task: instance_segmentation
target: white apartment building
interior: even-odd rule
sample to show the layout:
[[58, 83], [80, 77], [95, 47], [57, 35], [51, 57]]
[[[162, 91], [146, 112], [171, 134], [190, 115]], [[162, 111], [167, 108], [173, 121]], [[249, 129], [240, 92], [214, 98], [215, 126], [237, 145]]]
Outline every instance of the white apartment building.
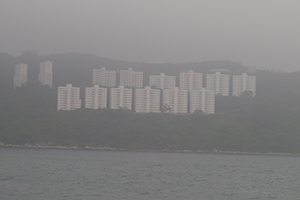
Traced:
[[62, 86], [58, 87], [57, 106], [57, 110], [73, 110], [81, 108], [80, 89], [79, 87], [72, 87], [72, 84], [67, 84], [66, 86]]
[[186, 90], [179, 90], [178, 87], [176, 87], [172, 89], [167, 89], [163, 90], [162, 105], [164, 110], [165, 108], [167, 112], [176, 113], [187, 113], [188, 111], [188, 91]]
[[20, 64], [19, 64], [15, 66], [14, 83], [14, 88], [19, 87], [23, 86], [21, 85], [26, 85], [27, 81], [27, 72], [28, 68], [27, 64], [22, 63]]
[[117, 88], [111, 88], [110, 91], [110, 109], [121, 109], [119, 108], [126, 109], [132, 109], [132, 89], [126, 88], [124, 86], [120, 86]]
[[176, 77], [174, 76], [166, 76], [165, 73], [160, 73], [160, 75], [150, 75], [149, 78], [149, 84], [150, 86], [154, 86], [159, 89], [174, 89], [174, 88], [176, 84]]
[[135, 110], [138, 114], [139, 113], [160, 112], [160, 90], [158, 89], [151, 89], [151, 87], [149, 86], [147, 86], [143, 89], [135, 89]]
[[214, 91], [208, 90], [205, 88], [200, 89], [202, 90], [194, 90], [190, 91], [189, 96], [190, 94], [189, 103], [189, 112], [192, 113], [196, 111], [197, 110], [199, 110], [203, 111], [204, 114], [214, 114], [215, 112], [215, 95]]
[[107, 107], [107, 88], [102, 88], [98, 86], [100, 85], [95, 85], [92, 87], [86, 87], [85, 90], [85, 108], [90, 108], [94, 109], [105, 108]]
[[122, 85], [126, 87], [130, 87], [141, 88], [143, 87], [143, 72], [141, 71], [133, 71], [132, 67], [127, 70], [120, 70], [120, 85]]
[[105, 67], [100, 68], [102, 69], [93, 69], [93, 84], [95, 85], [99, 85], [101, 87], [115, 87], [116, 85], [116, 71], [108, 70], [107, 71]]
[[38, 79], [42, 84], [43, 85], [47, 85], [51, 88], [52, 87], [53, 77], [52, 69], [53, 65], [51, 61], [45, 61], [47, 62], [40, 63], [39, 70]]
[[256, 77], [254, 76], [248, 76], [247, 73], [243, 73], [242, 75], [237, 75], [233, 76], [233, 88], [232, 95], [235, 96], [241, 96], [245, 91], [249, 91], [253, 92], [253, 96], [257, 95], [256, 94]]
[[179, 78], [179, 89], [182, 90], [189, 90], [187, 91], [196, 90], [200, 90], [202, 87], [203, 77], [202, 73], [196, 73], [192, 70], [187, 71], [189, 72], [181, 72]]
[[215, 94], [219, 94], [223, 96], [229, 96], [229, 75], [227, 74], [222, 74], [218, 71], [214, 74], [207, 74], [206, 77], [206, 88], [207, 90], [211, 90], [215, 92]]

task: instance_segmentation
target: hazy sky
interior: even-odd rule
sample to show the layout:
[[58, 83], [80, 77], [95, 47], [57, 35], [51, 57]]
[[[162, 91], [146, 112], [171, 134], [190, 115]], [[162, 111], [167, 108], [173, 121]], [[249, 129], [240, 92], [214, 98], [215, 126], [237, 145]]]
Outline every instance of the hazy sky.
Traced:
[[0, 51], [19, 56], [23, 50], [37, 50], [41, 54], [72, 52], [89, 53], [110, 58], [129, 61], [138, 61], [154, 63], [169, 62], [173, 63], [190, 62], [198, 62], [210, 60], [224, 60], [241, 61], [243, 64], [266, 68], [282, 69], [284, 71], [291, 71], [300, 70], [300, 1], [295, 0], [158, 0], [0, 0]]

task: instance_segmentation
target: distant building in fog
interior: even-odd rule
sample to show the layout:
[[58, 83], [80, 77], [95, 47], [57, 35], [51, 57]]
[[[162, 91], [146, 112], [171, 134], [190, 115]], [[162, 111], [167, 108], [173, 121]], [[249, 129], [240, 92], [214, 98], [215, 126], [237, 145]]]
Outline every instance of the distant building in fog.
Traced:
[[215, 95], [214, 91], [208, 90], [205, 88], [200, 89], [202, 90], [194, 90], [190, 91], [189, 106], [189, 112], [192, 113], [198, 110], [202, 111], [205, 114], [214, 114], [215, 112]]
[[27, 81], [27, 72], [28, 68], [27, 64], [22, 63], [20, 64], [19, 64], [15, 66], [14, 83], [14, 88], [19, 87], [23, 86], [21, 85], [26, 85]]
[[224, 96], [229, 96], [229, 75], [227, 74], [222, 74], [218, 71], [214, 73], [216, 74], [207, 74], [206, 77], [206, 88], [207, 90], [211, 90], [215, 92], [215, 94], [218, 94]]
[[149, 80], [149, 84], [150, 86], [154, 86], [159, 89], [174, 89], [174, 88], [176, 84], [176, 77], [174, 76], [166, 76], [165, 73], [160, 73], [160, 75], [150, 75]]
[[162, 103], [162, 108], [164, 112], [177, 113], [187, 113], [188, 111], [188, 91], [186, 90], [179, 90], [178, 87], [176, 87], [172, 89], [165, 89], [163, 90]]
[[80, 89], [79, 87], [72, 87], [72, 84], [67, 84], [66, 86], [62, 86], [58, 87], [57, 106], [57, 110], [73, 110], [81, 108]]
[[160, 90], [158, 89], [151, 89], [151, 87], [149, 86], [147, 86], [143, 89], [135, 89], [135, 111], [139, 113], [159, 112], [160, 112]]
[[105, 108], [107, 107], [107, 88], [102, 88], [98, 86], [100, 85], [95, 85], [92, 87], [86, 87], [85, 90], [85, 108], [90, 108], [94, 109]]
[[126, 88], [124, 86], [120, 86], [117, 88], [110, 88], [110, 109], [130, 109], [131, 111], [132, 107], [132, 89]]
[[48, 61], [41, 63], [40, 64], [38, 78], [38, 79], [42, 84], [43, 85], [48, 85], [51, 89], [53, 80], [52, 66], [53, 66], [52, 62]]
[[192, 70], [190, 70], [186, 72], [181, 72], [179, 78], [179, 89], [182, 90], [189, 90], [187, 91], [196, 90], [200, 90], [202, 87], [203, 77], [202, 73], [196, 73]]
[[245, 73], [241, 74], [243, 75], [237, 75], [233, 76], [233, 96], [240, 96], [246, 91], [251, 91], [253, 94], [254, 97], [256, 94], [256, 77], [254, 76], [249, 76]]
[[141, 71], [133, 71], [132, 68], [127, 69], [129, 70], [120, 70], [120, 85], [122, 85], [126, 87], [142, 88], [143, 86], [143, 72]]
[[95, 85], [99, 85], [101, 87], [115, 87], [116, 85], [116, 71], [106, 70], [105, 66], [100, 69], [93, 69], [93, 84]]

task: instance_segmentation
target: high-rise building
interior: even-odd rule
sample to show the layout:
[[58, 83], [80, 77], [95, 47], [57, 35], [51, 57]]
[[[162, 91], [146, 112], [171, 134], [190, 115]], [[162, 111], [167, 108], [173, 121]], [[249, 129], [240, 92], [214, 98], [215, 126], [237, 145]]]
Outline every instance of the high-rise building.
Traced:
[[72, 84], [67, 84], [66, 86], [62, 86], [58, 87], [57, 106], [57, 110], [73, 110], [81, 108], [80, 89], [79, 87], [72, 87]]
[[95, 85], [92, 87], [86, 87], [85, 90], [85, 108], [90, 108], [94, 109], [105, 108], [107, 107], [107, 88], [102, 88], [98, 86], [100, 85]]
[[111, 88], [110, 91], [110, 109], [118, 109], [122, 108], [123, 109], [127, 109], [131, 110], [132, 108], [132, 89], [126, 88], [124, 86], [120, 86], [117, 88]]
[[120, 85], [122, 85], [126, 87], [142, 88], [143, 86], [143, 72], [141, 71], [133, 71], [132, 67], [127, 70], [120, 70]]
[[196, 90], [200, 90], [202, 87], [203, 78], [201, 77], [203, 76], [202, 73], [196, 73], [192, 70], [191, 70], [187, 72], [182, 72], [180, 73], [179, 82], [179, 89], [182, 90], [189, 90], [187, 91]]
[[215, 112], [215, 95], [214, 91], [208, 90], [205, 88], [200, 89], [202, 90], [194, 90], [190, 91], [189, 106], [189, 112], [192, 113], [199, 109], [201, 111], [205, 114], [214, 114]]
[[159, 89], [174, 89], [174, 88], [176, 84], [176, 77], [174, 76], [166, 76], [165, 73], [160, 73], [160, 75], [150, 75], [149, 80], [149, 84], [150, 86], [154, 86]]
[[176, 87], [172, 89], [165, 89], [163, 90], [162, 105], [162, 110], [163, 112], [180, 113], [187, 113], [188, 111], [188, 91], [186, 90], [179, 90], [178, 87]]
[[229, 75], [227, 74], [222, 74], [218, 71], [214, 74], [207, 74], [206, 77], [206, 89], [211, 90], [215, 92], [215, 94], [218, 94], [224, 96], [229, 96]]
[[53, 65], [51, 61], [45, 61], [47, 62], [40, 63], [39, 73], [38, 75], [38, 79], [42, 84], [43, 85], [48, 85], [51, 89], [52, 85], [53, 79], [52, 67]]
[[19, 64], [15, 66], [14, 83], [14, 88], [19, 87], [23, 86], [21, 85], [26, 85], [27, 81], [27, 71], [28, 67], [27, 64], [22, 63], [20, 64]]
[[160, 112], [160, 90], [158, 89], [151, 89], [151, 87], [149, 86], [147, 86], [143, 89], [135, 89], [135, 111], [139, 113]]
[[115, 87], [116, 85], [116, 71], [108, 70], [107, 71], [105, 67], [100, 68], [102, 69], [93, 69], [93, 84], [95, 85], [99, 85], [101, 87]]
[[248, 76], [247, 73], [243, 73], [242, 75], [237, 75], [233, 76], [233, 88], [232, 95], [235, 96], [241, 96], [245, 91], [249, 91], [253, 93], [253, 96], [257, 95], [256, 94], [256, 77], [254, 76]]

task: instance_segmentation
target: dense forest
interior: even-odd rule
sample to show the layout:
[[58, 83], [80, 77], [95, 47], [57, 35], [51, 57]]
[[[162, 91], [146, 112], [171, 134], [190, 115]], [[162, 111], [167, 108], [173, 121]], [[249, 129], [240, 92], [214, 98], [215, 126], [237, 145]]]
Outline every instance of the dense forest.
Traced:
[[[203, 115], [200, 111], [192, 114], [180, 115], [161, 113], [138, 114], [131, 110], [87, 109], [80, 109], [72, 111], [56, 111], [56, 104], [57, 86], [69, 83], [82, 88], [92, 85], [92, 69], [104, 67], [117, 70], [131, 67], [135, 70], [144, 70], [145, 84], [148, 82], [147, 77], [151, 74], [165, 73], [178, 76], [180, 71], [189, 70], [206, 73], [211, 69], [228, 69], [229, 75], [240, 74], [248, 69], [240, 63], [228, 61], [213, 61], [198, 63], [172, 64], [152, 64], [117, 61], [90, 55], [70, 53], [42, 56], [29, 52], [25, 52], [20, 56], [16, 57], [0, 52], [0, 143], [22, 145], [75, 146], [84, 147], [88, 146], [138, 150], [181, 150], [224, 151], [278, 153], [300, 153], [300, 72], [287, 73], [270, 70], [257, 70], [253, 73], [257, 78], [257, 93], [254, 98], [246, 93], [241, 97], [216, 97], [216, 114], [210, 115]], [[39, 63], [47, 60], [53, 62], [53, 71], [54, 77], [53, 88], [41, 85], [37, 80]], [[14, 66], [19, 63], [28, 63], [28, 85], [13, 90], [13, 84]]]

